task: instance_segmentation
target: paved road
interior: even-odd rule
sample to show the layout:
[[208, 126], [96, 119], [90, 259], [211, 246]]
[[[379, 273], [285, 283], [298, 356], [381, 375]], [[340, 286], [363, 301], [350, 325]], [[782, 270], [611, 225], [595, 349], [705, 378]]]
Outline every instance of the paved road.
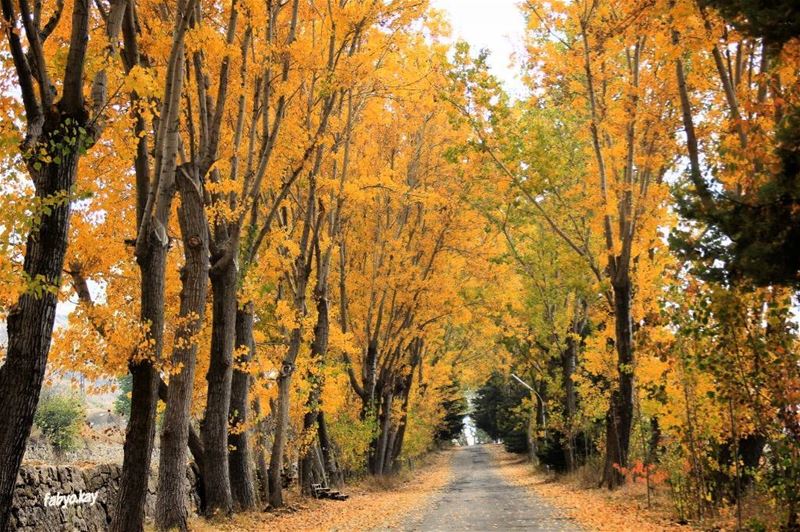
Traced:
[[488, 451], [480, 445], [458, 449], [455, 453], [453, 464], [453, 479], [439, 494], [423, 515], [410, 517], [402, 528], [407, 531], [525, 530], [576, 531], [581, 530], [574, 522], [561, 516], [555, 508], [524, 489], [508, 483], [494, 468]]

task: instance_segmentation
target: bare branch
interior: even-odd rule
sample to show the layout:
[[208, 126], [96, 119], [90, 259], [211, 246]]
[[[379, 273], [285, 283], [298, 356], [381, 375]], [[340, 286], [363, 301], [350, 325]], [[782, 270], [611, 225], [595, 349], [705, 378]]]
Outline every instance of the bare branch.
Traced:
[[[34, 25], [33, 15], [31, 14], [29, 5], [27, 0], [19, 0], [21, 18], [29, 45], [29, 49], [28, 53], [33, 72], [39, 84], [40, 99], [43, 109], [47, 109], [52, 105], [53, 90], [48, 77], [39, 31]], [[76, 10], [80, 9], [77, 3], [73, 8], [73, 25], [75, 22]], [[85, 16], [88, 24], [88, 9]], [[68, 60], [67, 71], [71, 68]]]
[[43, 44], [46, 40], [52, 33], [58, 24], [62, 15], [64, 6], [64, 0], [57, 0], [56, 3], [55, 11], [40, 32], [41, 40]]
[[26, 146], [35, 143], [41, 133], [43, 122], [43, 114], [34, 89], [34, 80], [29, 63], [23, 49], [19, 35], [16, 30], [16, 17], [13, 0], [1, 0], [5, 33], [8, 40], [19, 83], [27, 120], [27, 138], [25, 142]]

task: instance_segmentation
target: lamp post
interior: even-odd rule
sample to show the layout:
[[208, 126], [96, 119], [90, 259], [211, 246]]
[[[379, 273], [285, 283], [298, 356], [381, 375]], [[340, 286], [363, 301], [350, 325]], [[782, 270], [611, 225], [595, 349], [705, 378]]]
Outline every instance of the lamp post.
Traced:
[[[531, 386], [514, 373], [510, 375], [520, 384], [526, 388], [537, 397], [542, 408], [542, 422], [545, 439], [547, 430], [546, 423], [546, 403], [540, 394]], [[537, 450], [537, 438], [532, 432], [529, 424], [529, 431], [528, 435], [530, 448], [530, 460], [534, 463], [538, 463]]]
[[515, 374], [511, 372], [511, 376], [522, 385], [536, 395], [542, 406], [542, 419], [545, 432], [546, 434], [546, 405], [544, 400], [538, 392], [531, 386]]

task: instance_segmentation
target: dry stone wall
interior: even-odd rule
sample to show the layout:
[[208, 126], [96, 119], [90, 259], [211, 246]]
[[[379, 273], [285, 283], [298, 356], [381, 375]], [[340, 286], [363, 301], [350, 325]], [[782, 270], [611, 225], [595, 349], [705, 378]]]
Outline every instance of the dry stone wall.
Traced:
[[[22, 466], [17, 479], [10, 522], [11, 530], [26, 531], [71, 531], [90, 532], [107, 530], [111, 519], [111, 512], [118, 489], [121, 467], [115, 464], [85, 466]], [[197, 476], [191, 468], [187, 468], [187, 490], [190, 508], [197, 513], [199, 502], [197, 488]], [[156, 474], [151, 475], [146, 510], [148, 516], [152, 516], [155, 500]]]

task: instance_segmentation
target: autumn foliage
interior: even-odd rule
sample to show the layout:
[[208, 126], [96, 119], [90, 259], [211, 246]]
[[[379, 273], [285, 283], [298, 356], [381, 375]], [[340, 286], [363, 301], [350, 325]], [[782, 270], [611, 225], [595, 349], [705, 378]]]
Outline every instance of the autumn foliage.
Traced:
[[[11, 493], [43, 379], [77, 373], [92, 382], [132, 374], [132, 394], [121, 489], [112, 529], [141, 529], [148, 474], [158, 475], [157, 528], [188, 527], [183, 466], [195, 462], [204, 486], [203, 512], [208, 516], [283, 505], [284, 479], [296, 464], [304, 491], [314, 483], [339, 484], [360, 471], [386, 476], [432, 448], [465, 394], [516, 371], [534, 388], [511, 418], [524, 420], [531, 455], [555, 457], [565, 471], [595, 463], [609, 489], [635, 479], [670, 486], [681, 517], [702, 518], [755, 492], [781, 508], [784, 524], [795, 527], [800, 509], [800, 426], [795, 264], [773, 261], [797, 230], [791, 141], [799, 106], [797, 38], [765, 38], [726, 9], [688, 0], [529, 2], [520, 7], [528, 26], [521, 71], [528, 95], [512, 100], [488, 70], [485, 53], [450, 41], [444, 17], [422, 1], [289, 0], [51, 1], [3, 0], [0, 94], [0, 315], [10, 325], [0, 392], [20, 397], [19, 419], [0, 432], [0, 454], [11, 466], [0, 469], [0, 529], [7, 517]], [[69, 311], [66, 326], [53, 329], [57, 302]]]

